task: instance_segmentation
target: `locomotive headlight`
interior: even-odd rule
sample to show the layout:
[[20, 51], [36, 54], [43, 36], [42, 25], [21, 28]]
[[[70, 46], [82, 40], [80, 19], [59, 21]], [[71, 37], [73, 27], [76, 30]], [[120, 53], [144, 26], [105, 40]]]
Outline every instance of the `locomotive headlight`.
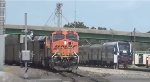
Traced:
[[57, 55], [61, 55], [62, 54], [58, 52]]
[[77, 56], [74, 56], [74, 58], [77, 58]]
[[54, 56], [54, 58], [57, 58], [59, 56]]
[[67, 45], [67, 41], [65, 39], [64, 44], [65, 45]]
[[76, 59], [78, 59], [78, 57], [76, 56], [73, 57]]
[[123, 50], [123, 53], [127, 53], [127, 51], [125, 50]]

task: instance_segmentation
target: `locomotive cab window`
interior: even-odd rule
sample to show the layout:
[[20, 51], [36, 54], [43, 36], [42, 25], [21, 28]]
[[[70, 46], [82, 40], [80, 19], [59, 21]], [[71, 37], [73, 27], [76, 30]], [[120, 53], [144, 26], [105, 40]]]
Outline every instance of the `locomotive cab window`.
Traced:
[[127, 43], [120, 43], [118, 44], [119, 46], [120, 51], [126, 50], [127, 52], [130, 48], [130, 45]]
[[77, 41], [78, 41], [78, 39], [77, 35], [69, 33], [69, 34], [66, 35], [66, 38], [70, 40]]
[[120, 52], [120, 55], [130, 55], [130, 44], [128, 43], [118, 43], [119, 48]]
[[53, 37], [53, 41], [56, 41], [64, 39], [66, 37], [62, 34], [54, 34]]

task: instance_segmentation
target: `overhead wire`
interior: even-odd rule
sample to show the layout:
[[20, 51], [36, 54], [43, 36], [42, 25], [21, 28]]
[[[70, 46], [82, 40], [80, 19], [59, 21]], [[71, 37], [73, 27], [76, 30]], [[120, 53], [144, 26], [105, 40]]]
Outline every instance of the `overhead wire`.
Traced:
[[46, 27], [48, 23], [53, 15], [53, 12], [49, 17], [45, 24]]
[[[49, 17], [45, 23], [45, 26], [47, 26], [49, 22], [53, 21], [51, 19], [53, 15], [54, 16], [53, 20], [55, 20], [55, 16], [56, 16], [56, 14], [54, 14], [56, 12], [56, 8], [54, 11]], [[51, 21], [50, 21], [51, 20]], [[55, 21], [54, 21], [55, 22]], [[54, 23], [55, 24], [55, 23]]]
[[[52, 19], [54, 22], [55, 25], [56, 23], [55, 19], [56, 15], [56, 12], [55, 14], [56, 10], [55, 8], [55, 10], [49, 17], [45, 23], [45, 26], [47, 26], [50, 21], [53, 15], [55, 17]], [[75, 1], [75, 16], [74, 23], [75, 21], [75, 26], [73, 25], [71, 25], [73, 28], [76, 28], [76, 0]], [[63, 15], [62, 16], [62, 12], [61, 14], [62, 18], [64, 18], [66, 22], [67, 21], [69, 24], [69, 20]], [[75, 29], [73, 30], [76, 31]], [[62, 19], [60, 20], [62, 21]]]
[[[62, 16], [69, 24], [69, 21], [66, 17], [62, 15]], [[76, 26], [71, 25], [72, 26], [73, 26], [74, 29], [75, 27]]]

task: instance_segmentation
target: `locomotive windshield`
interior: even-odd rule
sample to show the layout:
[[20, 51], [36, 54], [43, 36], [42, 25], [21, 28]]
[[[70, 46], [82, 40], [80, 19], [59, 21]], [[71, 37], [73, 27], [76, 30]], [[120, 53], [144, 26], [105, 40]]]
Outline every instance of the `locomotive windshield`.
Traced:
[[121, 51], [129, 51], [130, 49], [130, 44], [128, 43], [118, 43], [119, 49]]
[[69, 33], [71, 34], [67, 34], [66, 37], [66, 38], [70, 40], [77, 41], [78, 40], [77, 35], [73, 34]]
[[66, 37], [62, 34], [54, 34], [53, 37], [53, 41], [56, 41], [64, 39]]

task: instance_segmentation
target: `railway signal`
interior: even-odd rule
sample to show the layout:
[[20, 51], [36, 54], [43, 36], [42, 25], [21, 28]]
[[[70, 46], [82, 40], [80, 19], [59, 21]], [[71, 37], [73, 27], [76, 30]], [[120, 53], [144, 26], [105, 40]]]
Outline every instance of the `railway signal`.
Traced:
[[27, 75], [28, 67], [28, 63], [31, 63], [33, 56], [33, 55], [30, 50], [27, 50], [27, 32], [28, 34], [27, 25], [27, 13], [25, 13], [25, 32], [24, 30], [25, 34], [25, 50], [22, 50], [20, 55], [22, 56], [20, 56], [21, 62], [25, 63], [25, 70], [24, 77], [25, 79], [28, 78], [28, 73]]

